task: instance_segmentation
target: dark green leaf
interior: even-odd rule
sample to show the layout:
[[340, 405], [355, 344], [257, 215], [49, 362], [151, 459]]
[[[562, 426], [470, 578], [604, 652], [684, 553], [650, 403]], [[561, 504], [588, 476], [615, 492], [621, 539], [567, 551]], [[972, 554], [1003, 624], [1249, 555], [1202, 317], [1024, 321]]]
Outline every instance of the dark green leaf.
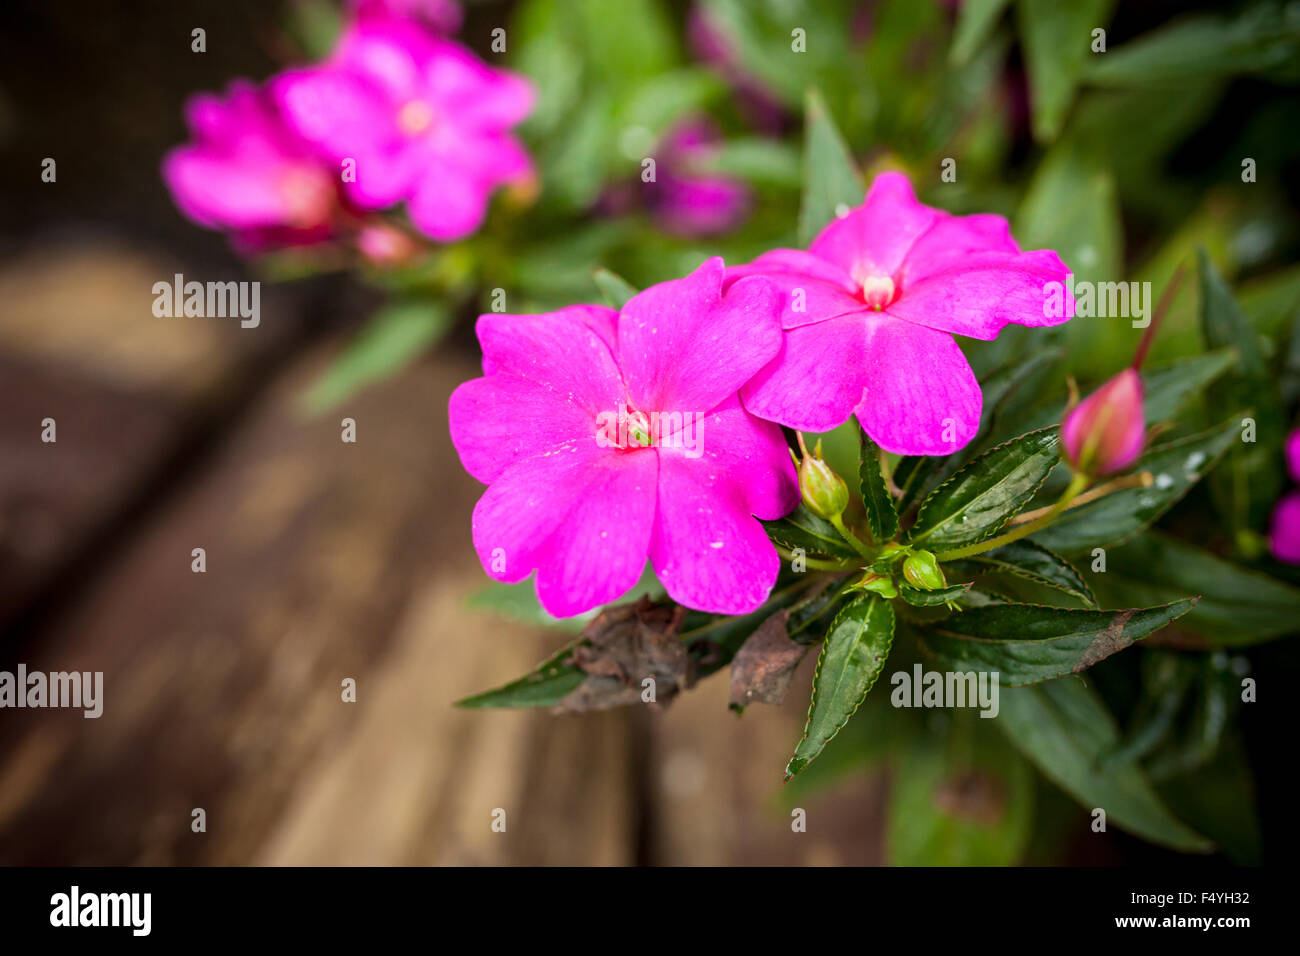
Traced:
[[985, 573], [991, 570], [1003, 571], [1038, 582], [1054, 589], [1073, 595], [1094, 606], [1097, 602], [1090, 589], [1077, 570], [1063, 558], [1046, 548], [1031, 541], [1022, 539], [999, 548], [964, 560], [954, 565], [952, 572], [963, 578], [973, 570], [977, 573]]
[[1010, 4], [1010, 0], [966, 0], [959, 9], [950, 55], [950, 60], [953, 65], [960, 66], [968, 62], [993, 31], [1001, 14]]
[[1001, 685], [1013, 687], [1045, 681], [1083, 670], [1171, 622], [1191, 609], [1196, 599], [1188, 599], [1159, 607], [1113, 611], [1053, 608], [1035, 605], [1001, 604], [967, 610], [944, 619], [921, 636], [921, 644], [946, 671], [998, 672]]
[[861, 492], [873, 538], [881, 543], [891, 540], [898, 532], [898, 516], [893, 499], [886, 486], [881, 470], [881, 449], [862, 431], [861, 436], [861, 450], [859, 472]]
[[1152, 486], [1123, 489], [1064, 512], [1054, 523], [1033, 536], [1034, 541], [1068, 556], [1115, 545], [1131, 537], [1156, 520], [1186, 494], [1239, 437], [1239, 418], [1233, 418], [1203, 433], [1151, 448], [1136, 464], [1134, 471], [1149, 471], [1153, 477]]
[[798, 230], [799, 244], [806, 248], [821, 230], [843, 210], [862, 204], [865, 190], [860, 176], [842, 136], [828, 112], [820, 93], [808, 91], [805, 108], [805, 148], [803, 178], [803, 193]]
[[1202, 599], [1179, 627], [1201, 635], [1209, 647], [1242, 646], [1266, 641], [1300, 630], [1300, 589], [1266, 575], [1239, 566], [1170, 536], [1150, 531], [1107, 553], [1106, 573], [1094, 576], [1095, 588], [1108, 603], [1145, 605], [1164, 602], [1185, 594], [1200, 594]]
[[801, 503], [794, 512], [784, 518], [761, 522], [766, 530], [769, 538], [778, 545], [789, 550], [802, 548], [808, 557], [843, 558], [856, 556], [856, 553], [831, 524], [813, 514]]
[[1107, 27], [1115, 0], [1071, 0], [1065, 3], [1054, 0], [1019, 0], [1018, 9], [1025, 63], [1030, 85], [1034, 137], [1043, 143], [1053, 140], [1059, 132], [1074, 96], [1079, 77], [1091, 53], [1092, 30]]
[[937, 552], [972, 544], [993, 536], [1032, 499], [1058, 461], [1059, 437], [1054, 427], [1027, 434], [998, 446], [976, 459], [939, 487], [922, 504], [910, 535], [911, 542]]
[[814, 678], [811, 702], [803, 735], [786, 769], [787, 779], [797, 774], [822, 752], [827, 743], [836, 735], [862, 703], [882, 672], [892, 643], [894, 623], [893, 611], [889, 603], [874, 595], [863, 595], [846, 606], [832, 623], [821, 649]]
[[1118, 736], [1113, 719], [1098, 697], [1080, 679], [1071, 677], [1034, 686], [1008, 690], [1001, 695], [999, 724], [1013, 742], [1045, 775], [1077, 800], [1086, 810], [1104, 809], [1108, 821], [1144, 839], [1182, 851], [1209, 852], [1213, 845], [1171, 815], [1138, 768], [1133, 765], [1104, 771], [1099, 759], [1114, 746]]
[[924, 590], [915, 588], [905, 584], [899, 587], [900, 597], [908, 604], [919, 607], [939, 606], [962, 598], [971, 587], [970, 583], [965, 583], [934, 590]]

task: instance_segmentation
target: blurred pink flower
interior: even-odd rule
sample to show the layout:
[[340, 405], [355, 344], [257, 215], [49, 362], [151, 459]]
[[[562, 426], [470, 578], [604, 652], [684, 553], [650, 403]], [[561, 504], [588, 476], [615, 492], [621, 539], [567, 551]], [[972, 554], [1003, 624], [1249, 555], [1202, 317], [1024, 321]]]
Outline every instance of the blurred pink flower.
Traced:
[[992, 340], [1008, 322], [1038, 327], [1063, 323], [1074, 311], [1069, 301], [1056, 317], [1046, 307], [1046, 283], [1064, 282], [1068, 270], [1054, 251], [1020, 252], [1003, 217], [992, 215], [954, 216], [918, 202], [905, 175], [885, 172], [874, 180], [863, 204], [828, 224], [807, 250], [780, 249], [766, 253], [748, 265], [728, 269], [729, 281], [756, 274], [768, 277], [785, 293], [782, 318], [785, 331], [782, 352], [740, 392], [746, 408], [758, 416], [802, 431], [827, 432], [855, 414], [866, 432], [885, 450], [908, 455], [945, 455], [965, 445], [977, 432], [982, 406], [981, 389], [953, 334]]
[[[1293, 491], [1281, 499], [1276, 506], [1272, 516], [1270, 532], [1270, 550], [1278, 560], [1293, 564], [1300, 564], [1300, 491]], [[1300, 482], [1300, 428], [1290, 432], [1285, 445], [1285, 455], [1289, 474], [1294, 481]]]
[[690, 9], [687, 25], [688, 41], [697, 58], [709, 65], [735, 90], [738, 105], [753, 126], [769, 135], [778, 136], [785, 132], [787, 125], [787, 115], [778, 97], [746, 69], [733, 40], [704, 5], [695, 2]]
[[432, 35], [407, 20], [361, 18], [346, 30], [332, 58], [323, 64], [286, 72], [273, 81], [272, 90], [289, 125], [337, 164], [347, 197], [363, 208], [382, 208], [406, 199], [411, 220], [426, 235], [446, 242], [474, 232], [483, 221], [491, 192], [499, 185], [525, 180], [533, 171], [528, 155], [508, 130], [528, 115], [535, 95], [526, 79], [488, 67], [465, 48]]
[[1124, 471], [1137, 461], [1145, 442], [1144, 391], [1142, 380], [1136, 369], [1129, 367], [1115, 375], [1084, 400], [1066, 412], [1061, 425], [1061, 439], [1064, 456], [1074, 470], [1098, 478]]
[[[636, 583], [648, 558], [669, 595], [679, 603], [702, 610], [733, 614], [751, 612], [766, 599], [779, 571], [779, 556], [755, 517], [773, 519], [793, 510], [799, 496], [793, 464], [780, 428], [744, 411], [736, 390], [780, 349], [779, 292], [759, 277], [723, 286], [724, 262], [715, 257], [684, 278], [653, 286], [633, 297], [620, 311], [593, 305], [574, 306], [546, 315], [485, 314], [477, 321], [485, 376], [463, 383], [452, 395], [449, 408], [451, 438], [468, 472], [489, 486], [473, 512], [473, 541], [484, 568], [495, 579], [516, 583], [537, 570], [536, 589], [541, 605], [558, 617], [576, 614], [620, 597]], [[618, 436], [611, 434], [617, 409]]]
[[440, 33], [446, 35], [454, 34], [461, 26], [463, 15], [460, 5], [454, 0], [350, 0], [349, 5], [358, 18], [407, 18], [421, 21]]
[[250, 250], [323, 240], [331, 234], [331, 220], [340, 205], [336, 178], [305, 143], [284, 125], [266, 94], [248, 81], [235, 81], [224, 99], [208, 93], [192, 97], [186, 105], [187, 121], [193, 136], [192, 141], [169, 152], [162, 162], [162, 176], [181, 212], [203, 226], [231, 231], [237, 243]]
[[661, 229], [672, 234], [688, 237], [714, 235], [731, 230], [746, 217], [750, 203], [750, 191], [746, 183], [724, 176], [699, 173], [694, 168], [715, 151], [720, 138], [714, 126], [707, 119], [695, 119], [680, 125], [670, 132], [659, 152], [656, 181], [645, 184], [650, 212]]

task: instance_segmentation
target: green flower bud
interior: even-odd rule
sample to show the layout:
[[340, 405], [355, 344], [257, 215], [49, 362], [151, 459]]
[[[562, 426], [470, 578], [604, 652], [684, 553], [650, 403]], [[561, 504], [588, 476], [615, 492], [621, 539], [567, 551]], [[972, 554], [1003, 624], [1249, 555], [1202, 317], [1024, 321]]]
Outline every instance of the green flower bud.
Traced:
[[935, 556], [929, 551], [919, 550], [912, 553], [903, 563], [903, 575], [909, 584], [920, 590], [937, 590], [946, 587], [946, 579]]
[[848, 505], [849, 494], [846, 482], [821, 458], [821, 444], [820, 439], [812, 455], [805, 455], [799, 466], [799, 478], [801, 497], [808, 509], [823, 519], [832, 519], [842, 514]]

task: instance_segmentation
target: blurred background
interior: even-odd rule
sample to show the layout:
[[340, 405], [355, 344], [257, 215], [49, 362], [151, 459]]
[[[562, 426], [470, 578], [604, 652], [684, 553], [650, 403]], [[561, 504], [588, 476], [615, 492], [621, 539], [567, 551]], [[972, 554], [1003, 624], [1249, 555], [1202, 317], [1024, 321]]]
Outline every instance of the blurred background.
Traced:
[[[1260, 332], [1285, 349], [1300, 303], [1297, 6], [1266, 3], [1040, 3], [535, 0], [465, 3], [459, 41], [536, 81], [540, 100], [522, 135], [538, 166], [538, 189], [499, 196], [481, 233], [450, 247], [427, 246], [402, 263], [360, 262], [328, 246], [249, 258], [179, 214], [158, 173], [163, 153], [186, 140], [185, 99], [328, 52], [344, 11], [328, 1], [8, 2], [0, 46], [0, 669], [104, 671], [105, 712], [95, 721], [74, 710], [0, 711], [0, 864], [877, 864], [889, 862], [1128, 863], [1182, 859], [1116, 832], [1092, 834], [1086, 811], [1020, 764], [1004, 789], [963, 778], [943, 781], [928, 832], [906, 832], [887, 799], [897, 779], [867, 738], [788, 788], [778, 773], [804, 721], [808, 658], [784, 707], [729, 714], [726, 678], [715, 675], [659, 713], [640, 708], [582, 716], [454, 710], [455, 700], [514, 678], [562, 646], [567, 635], [490, 593], [470, 543], [470, 512], [482, 488], [463, 471], [447, 436], [446, 401], [455, 385], [480, 373], [471, 322], [500, 287], [516, 312], [600, 299], [592, 270], [607, 266], [638, 287], [683, 273], [714, 253], [739, 263], [772, 246], [796, 245], [805, 90], [816, 86], [864, 172], [903, 167], [925, 200], [955, 212], [1002, 212], [1025, 248], [1055, 247], [1080, 278], [1152, 280], [1157, 293], [1198, 245], [1207, 248]], [[1242, 823], [1236, 852], [1190, 865], [1250, 862], [1295, 840], [1273, 736], [1295, 722], [1265, 699], [1242, 720], [1248, 766], [1226, 770]], [[154, 317], [152, 287], [173, 277], [262, 279], [262, 323]], [[1126, 363], [1139, 334], [1125, 323], [1069, 324], [1071, 370], [1087, 381]], [[1184, 283], [1156, 358], [1197, 351], [1195, 283]], [[1180, 33], [1136, 64], [1120, 58], [1124, 45], [1190, 15], [1224, 18]], [[1009, 333], [971, 352], [978, 371], [1027, 344]], [[1078, 26], [1103, 26], [1114, 59], [1087, 62]], [[662, 176], [651, 190], [638, 177], [642, 156], [657, 155]], [[1294, 674], [1294, 653], [1273, 644], [1259, 653]], [[857, 720], [868, 739], [889, 734], [889, 722]], [[791, 23], [806, 31], [807, 51], [791, 55]], [[1242, 189], [1242, 157], [1255, 159], [1259, 179]], [[807, 833], [791, 833], [791, 808], [807, 810]], [[356, 420], [356, 444], [340, 442], [341, 418]], [[57, 420], [58, 442], [40, 441], [42, 419]], [[491, 51], [491, 30], [506, 26], [506, 53]], [[192, 548], [206, 549], [206, 573], [191, 572]], [[41, 181], [43, 158], [57, 158], [57, 180]], [[941, 161], [956, 157], [956, 182], [940, 179]], [[344, 678], [356, 680], [356, 703], [339, 700]], [[206, 30], [206, 52], [191, 51], [193, 28]], [[206, 832], [191, 831], [193, 809], [206, 810]], [[491, 830], [496, 808], [507, 811], [507, 833]]]

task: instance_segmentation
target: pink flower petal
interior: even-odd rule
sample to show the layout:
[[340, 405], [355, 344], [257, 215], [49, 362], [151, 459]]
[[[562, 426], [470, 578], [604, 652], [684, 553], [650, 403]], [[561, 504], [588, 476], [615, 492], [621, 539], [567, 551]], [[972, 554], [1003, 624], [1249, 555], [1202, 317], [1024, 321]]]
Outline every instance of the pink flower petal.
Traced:
[[576, 404], [560, 400], [549, 386], [508, 375], [490, 375], [462, 383], [452, 394], [449, 403], [449, 428], [452, 440], [466, 470], [479, 481], [490, 485], [517, 459], [547, 454], [558, 447], [579, 442], [596, 443], [597, 421], [590, 411]]
[[1300, 564], [1300, 492], [1292, 492], [1282, 498], [1276, 506], [1272, 516], [1270, 535], [1270, 549], [1277, 560], [1291, 564]]
[[[991, 341], [1009, 323], [1038, 327], [1061, 324], [1073, 316], [1072, 302], [1064, 302], [1060, 315], [1050, 315], [1048, 283], [1064, 283], [1068, 271], [1055, 252], [1045, 250], [1015, 255], [1002, 252], [973, 252], [951, 259], [943, 270], [930, 273], [920, 280], [909, 280], [896, 300], [885, 310], [891, 315], [929, 328]], [[911, 270], [910, 256], [903, 270]]]
[[765, 602], [779, 572], [779, 556], [754, 515], [775, 519], [793, 510], [798, 501], [796, 478], [783, 436], [775, 425], [754, 419], [733, 398], [707, 417], [701, 434], [703, 454], [697, 458], [687, 457], [681, 448], [660, 448], [658, 511], [649, 557], [660, 580], [671, 598], [688, 606], [717, 613], [744, 614]]
[[593, 443], [581, 442], [555, 448], [550, 454], [518, 460], [493, 482], [476, 506], [473, 518], [473, 542], [486, 573], [500, 581], [518, 582], [537, 569], [536, 592], [543, 607], [554, 616], [571, 616], [620, 597], [637, 582], [644, 568], [655, 515], [655, 495], [658, 459], [649, 449], [626, 452], [599, 448]]
[[[549, 313], [535, 315], [483, 314], [478, 320], [476, 330], [484, 356], [483, 367], [486, 375], [512, 375], [543, 386], [552, 394], [554, 402], [573, 404], [589, 413], [594, 418], [602, 412], [615, 410], [620, 402], [626, 402], [626, 391], [618, 367], [606, 341], [597, 330], [601, 321], [591, 313], [613, 313], [599, 306], [576, 306]], [[497, 414], [511, 414], [511, 409], [499, 409]]]
[[940, 218], [941, 213], [920, 203], [916, 198], [909, 181], [902, 173], [888, 172], [875, 177], [863, 205], [852, 210], [846, 216], [830, 222], [812, 243], [809, 250], [813, 255], [828, 260], [853, 277], [868, 274], [890, 277], [897, 273], [914, 242]]
[[619, 329], [620, 356], [632, 403], [642, 411], [707, 412], [736, 390], [779, 352], [781, 338], [779, 291], [767, 280], [755, 276], [737, 281], [723, 293], [724, 264], [714, 256], [684, 278], [657, 284], [637, 294], [622, 308]]
[[868, 329], [864, 312], [858, 312], [810, 325], [795, 328], [785, 331], [781, 352], [741, 389], [741, 398], [747, 410], [761, 418], [803, 431], [822, 432], [832, 429], [847, 420], [862, 400], [869, 378], [867, 359]]
[[937, 272], [944, 271], [970, 254], [995, 252], [1016, 255], [1021, 251], [1011, 234], [1009, 224], [1004, 217], [992, 214], [957, 216], [941, 213], [930, 228], [917, 238], [907, 253], [899, 275], [904, 283], [918, 281]]
[[1285, 445], [1285, 456], [1289, 473], [1294, 481], [1300, 482], [1300, 429], [1295, 429], [1288, 435]]
[[881, 316], [872, 323], [866, 361], [867, 390], [855, 413], [868, 435], [886, 451], [908, 455], [948, 455], [967, 444], [977, 431], [982, 408], [982, 392], [968, 362], [951, 335]]
[[[490, 185], [481, 179], [470, 177], [442, 177], [430, 174], [432, 170], [452, 168], [447, 164], [430, 158], [425, 161], [420, 172], [420, 178], [408, 203], [408, 213], [414, 225], [424, 234], [438, 241], [448, 242], [457, 240], [473, 233], [480, 227], [485, 217], [491, 189]], [[446, 185], [449, 181], [457, 183], [452, 189]]]
[[783, 293], [782, 326], [788, 329], [861, 310], [864, 304], [848, 274], [832, 263], [804, 251], [779, 249], [761, 255], [750, 264], [727, 268], [726, 281], [730, 283], [746, 276], [758, 275], [767, 278]]

